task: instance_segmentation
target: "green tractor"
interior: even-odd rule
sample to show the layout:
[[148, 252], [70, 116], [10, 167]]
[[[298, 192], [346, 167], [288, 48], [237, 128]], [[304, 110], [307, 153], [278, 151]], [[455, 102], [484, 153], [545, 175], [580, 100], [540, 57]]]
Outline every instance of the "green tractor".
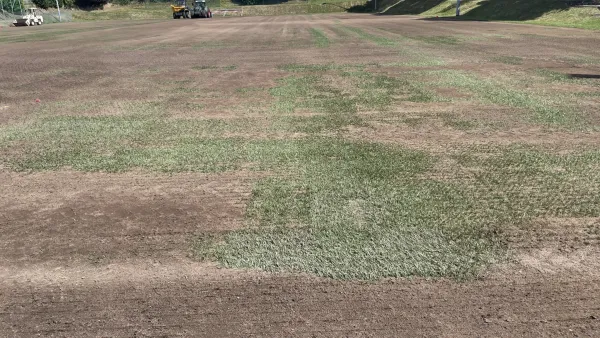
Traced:
[[193, 8], [190, 11], [192, 19], [193, 18], [212, 18], [212, 13], [210, 9], [208, 7], [205, 1], [206, 0], [195, 0]]

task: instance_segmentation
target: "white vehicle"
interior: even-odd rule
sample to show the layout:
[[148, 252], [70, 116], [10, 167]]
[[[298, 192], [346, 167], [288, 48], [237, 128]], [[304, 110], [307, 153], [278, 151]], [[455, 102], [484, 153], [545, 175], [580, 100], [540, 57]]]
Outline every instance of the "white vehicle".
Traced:
[[22, 18], [17, 19], [12, 23], [16, 26], [25, 26], [42, 25], [43, 23], [43, 19], [42, 15], [40, 15], [37, 9], [38, 8], [28, 8], [25, 14]]

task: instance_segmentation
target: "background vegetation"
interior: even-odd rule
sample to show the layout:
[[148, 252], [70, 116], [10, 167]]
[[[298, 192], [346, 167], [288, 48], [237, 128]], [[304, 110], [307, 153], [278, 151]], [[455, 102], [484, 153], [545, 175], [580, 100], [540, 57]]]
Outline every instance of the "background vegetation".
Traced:
[[[579, 7], [573, 7], [573, 5], [585, 3], [590, 4], [600, 4], [595, 0], [574, 1], [560, 0], [461, 0], [461, 19], [486, 20], [522, 21], [529, 23], [595, 29], [600, 29], [600, 19], [597, 15], [600, 11], [592, 7], [583, 8]], [[407, 14], [431, 17], [440, 17], [455, 16], [456, 8], [456, 0], [381, 0], [379, 8], [387, 15], [400, 15]]]

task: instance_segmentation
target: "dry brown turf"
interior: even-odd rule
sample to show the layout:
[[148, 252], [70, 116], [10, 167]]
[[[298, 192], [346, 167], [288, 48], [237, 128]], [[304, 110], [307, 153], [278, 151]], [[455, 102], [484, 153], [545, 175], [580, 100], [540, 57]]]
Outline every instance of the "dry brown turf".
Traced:
[[[600, 335], [600, 252], [598, 238], [580, 231], [599, 219], [540, 219], [534, 234], [516, 231], [508, 242], [518, 255], [515, 261], [491, 267], [479, 280], [460, 282], [448, 280], [397, 279], [374, 282], [339, 281], [298, 274], [269, 274], [258, 271], [229, 270], [192, 258], [192, 242], [197, 235], [243, 228], [245, 209], [253, 184], [264, 172], [240, 170], [215, 174], [193, 173], [163, 174], [138, 170], [121, 173], [78, 172], [70, 169], [25, 173], [0, 166], [0, 337], [56, 336], [61, 337], [117, 336], [290, 337], [408, 337], [431, 336], [454, 337], [591, 337]], [[592, 80], [600, 75], [599, 39], [596, 32], [498, 23], [429, 21], [408, 17], [381, 17], [365, 15], [301, 16], [143, 22], [71, 23], [0, 31], [0, 126], [17, 126], [39, 118], [66, 115], [125, 115], [133, 103], [159, 102], [171, 118], [231, 119], [264, 117], [269, 93], [252, 88], [271, 88], [287, 73], [279, 66], [291, 64], [365, 64], [374, 72], [396, 76], [415, 69], [462, 70], [502, 80], [516, 73], [526, 76], [541, 67], [563, 74], [581, 74]], [[599, 129], [553, 128], [522, 117], [524, 108], [471, 100], [472, 92], [441, 85], [434, 91], [452, 102], [407, 102], [399, 98], [386, 115], [425, 118], [428, 123], [415, 125], [382, 119], [371, 121], [370, 126], [347, 126], [343, 138], [372, 140], [437, 153], [471, 145], [533, 145], [562, 152], [600, 146]], [[387, 46], [385, 40], [363, 38], [342, 27], [354, 27], [382, 38], [415, 37], [406, 43], [424, 56], [443, 60], [443, 64], [415, 64], [418, 55], [409, 60], [398, 49]], [[600, 122], [599, 95], [582, 96], [574, 103], [592, 125]], [[539, 91], [598, 93], [598, 87], [574, 82], [549, 82]], [[255, 129], [231, 131], [231, 135], [252, 139], [300, 137], [304, 134]], [[318, 28], [329, 38], [329, 46], [315, 46], [309, 28]], [[476, 124], [468, 130], [449, 126], [444, 114]], [[428, 43], [442, 36], [457, 37], [459, 45]], [[9, 157], [21, 151], [17, 146], [1, 155]], [[358, 113], [367, 117], [378, 112], [364, 110]], [[296, 111], [297, 115], [310, 116], [312, 111]], [[440, 163], [440, 179], [444, 179], [444, 163]], [[190, 108], [190, 104], [202, 104], [202, 109]]]

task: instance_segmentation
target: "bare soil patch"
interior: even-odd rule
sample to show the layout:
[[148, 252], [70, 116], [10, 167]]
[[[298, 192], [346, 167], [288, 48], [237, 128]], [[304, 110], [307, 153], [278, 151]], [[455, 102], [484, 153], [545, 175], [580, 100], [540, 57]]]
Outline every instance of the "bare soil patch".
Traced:
[[80, 336], [101, 335], [124, 337], [134, 335], [158, 336], [189, 335], [208, 337], [220, 336], [361, 337], [409, 337], [442, 336], [453, 337], [476, 336], [480, 337], [539, 336], [587, 336], [599, 330], [597, 299], [600, 286], [597, 280], [570, 275], [554, 274], [551, 279], [533, 271], [511, 272], [511, 278], [495, 278], [463, 284], [449, 281], [392, 281], [373, 284], [350, 282], [344, 283], [299, 276], [266, 276], [238, 273], [233, 276], [210, 267], [192, 268], [180, 264], [183, 270], [159, 267], [152, 270], [167, 273], [160, 278], [123, 267], [105, 275], [96, 275], [67, 271], [54, 273], [55, 284], [51, 285], [36, 282], [2, 283], [3, 293], [12, 296], [0, 298], [2, 308], [9, 310], [0, 317], [0, 326], [4, 332], [16, 335]]
[[5, 234], [2, 243], [2, 258], [6, 264], [27, 264], [51, 262], [56, 264], [107, 263], [142, 258], [160, 259], [170, 257], [185, 257], [189, 255], [191, 242], [198, 233], [217, 232], [242, 226], [245, 201], [250, 191], [251, 175], [240, 173], [217, 175], [180, 175], [170, 176], [135, 174], [112, 175], [108, 174], [85, 174], [72, 172], [24, 174], [2, 173], [2, 187], [0, 223]]

